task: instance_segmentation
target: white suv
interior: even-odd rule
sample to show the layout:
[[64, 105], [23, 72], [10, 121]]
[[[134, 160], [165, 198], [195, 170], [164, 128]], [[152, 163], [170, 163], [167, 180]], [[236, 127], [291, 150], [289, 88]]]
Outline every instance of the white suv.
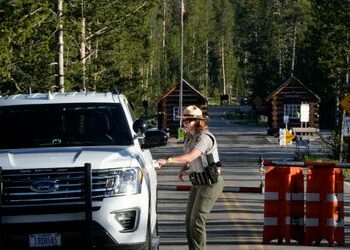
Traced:
[[0, 249], [78, 249], [121, 249], [151, 249], [157, 247], [157, 220], [156, 205], [157, 193], [156, 164], [145, 144], [148, 140], [154, 146], [165, 145], [167, 135], [161, 131], [149, 133], [153, 138], [144, 138], [146, 124], [140, 119], [136, 120], [125, 96], [119, 94], [105, 93], [74, 92], [67, 93], [15, 95], [0, 98], [0, 189], [1, 193], [0, 206]]

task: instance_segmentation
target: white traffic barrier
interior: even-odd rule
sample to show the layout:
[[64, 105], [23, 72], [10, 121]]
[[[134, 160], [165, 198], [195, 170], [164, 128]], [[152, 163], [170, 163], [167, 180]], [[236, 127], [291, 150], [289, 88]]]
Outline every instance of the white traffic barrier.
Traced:
[[[258, 186], [260, 187], [224, 187], [223, 192], [242, 193], [262, 193], [262, 186]], [[173, 191], [190, 191], [190, 190], [192, 186], [190, 185], [158, 185], [158, 190]]]

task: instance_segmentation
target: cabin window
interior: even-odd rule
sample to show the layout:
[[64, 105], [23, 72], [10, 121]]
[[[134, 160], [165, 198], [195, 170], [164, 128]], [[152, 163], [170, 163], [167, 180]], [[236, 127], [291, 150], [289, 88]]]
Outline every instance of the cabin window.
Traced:
[[291, 119], [300, 119], [300, 105], [298, 104], [285, 104], [284, 107], [284, 116], [288, 116], [290, 120]]
[[178, 106], [174, 106], [173, 109], [173, 119], [172, 117], [173, 121], [179, 121], [180, 117], [180, 108]]

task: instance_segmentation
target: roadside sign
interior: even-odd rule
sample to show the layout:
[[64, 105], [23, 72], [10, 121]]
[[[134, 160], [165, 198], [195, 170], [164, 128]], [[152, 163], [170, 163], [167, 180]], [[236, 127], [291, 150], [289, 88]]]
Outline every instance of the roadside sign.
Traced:
[[305, 104], [301, 104], [300, 109], [301, 113], [300, 114], [300, 122], [309, 122], [309, 108], [310, 110], [309, 104], [307, 104], [303, 103]]
[[346, 95], [341, 99], [339, 105], [340, 103], [341, 108], [345, 110], [349, 115], [350, 113], [350, 93], [346, 93], [348, 94]]
[[346, 137], [350, 137], [350, 117], [345, 117], [343, 121], [343, 136]]
[[284, 146], [290, 144], [292, 144], [292, 140], [293, 140], [295, 136], [293, 134], [291, 130], [285, 129], [281, 129], [280, 127], [279, 132], [279, 144], [280, 146]]
[[292, 133], [291, 131], [287, 130], [286, 130], [285, 134], [286, 140], [286, 144], [291, 144], [292, 142], [292, 141], [295, 137]]
[[282, 146], [286, 145], [285, 136], [285, 129], [281, 129], [280, 127], [279, 132], [279, 145]]
[[289, 116], [288, 115], [284, 115], [283, 118], [284, 125], [285, 123], [287, 125], [289, 122]]
[[185, 133], [185, 129], [181, 127], [179, 128], [178, 129], [178, 141], [179, 143], [183, 143], [184, 141]]

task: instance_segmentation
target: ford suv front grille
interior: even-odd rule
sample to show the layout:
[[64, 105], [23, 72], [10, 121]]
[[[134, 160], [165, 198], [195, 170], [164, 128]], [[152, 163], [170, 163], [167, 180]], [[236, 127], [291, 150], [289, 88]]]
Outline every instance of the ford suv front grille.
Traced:
[[[0, 172], [1, 194], [1, 211], [2, 215], [18, 215], [41, 214], [66, 213], [73, 212], [84, 212], [86, 203], [85, 192], [86, 175], [83, 167], [77, 167], [73, 168], [55, 168], [37, 169], [15, 170], [3, 170]], [[99, 209], [104, 198], [108, 196], [111, 188], [107, 186], [109, 181], [113, 176], [115, 170], [93, 170], [91, 174], [92, 175], [91, 192], [92, 210], [95, 211]]]

